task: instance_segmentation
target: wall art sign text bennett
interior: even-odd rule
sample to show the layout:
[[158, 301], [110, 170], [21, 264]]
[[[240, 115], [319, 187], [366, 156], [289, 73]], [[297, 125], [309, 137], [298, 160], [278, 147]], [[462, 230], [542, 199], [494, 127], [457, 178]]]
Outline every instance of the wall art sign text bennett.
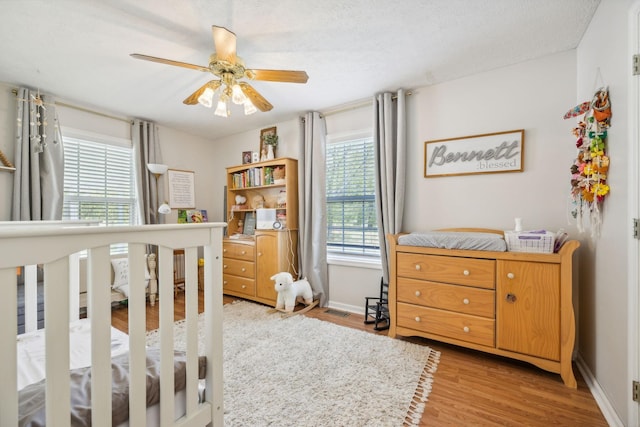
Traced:
[[447, 139], [425, 141], [425, 160], [424, 177], [433, 177], [487, 173], [514, 172], [522, 172], [524, 161], [524, 130], [509, 131]]

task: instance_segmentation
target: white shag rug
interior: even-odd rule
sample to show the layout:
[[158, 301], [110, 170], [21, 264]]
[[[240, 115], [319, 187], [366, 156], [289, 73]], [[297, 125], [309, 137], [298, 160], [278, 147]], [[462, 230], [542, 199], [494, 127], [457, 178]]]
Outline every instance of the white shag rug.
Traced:
[[[268, 307], [244, 301], [224, 305], [224, 426], [399, 426], [418, 425], [428, 396], [439, 359], [440, 353], [428, 347], [341, 326], [300, 315], [284, 318], [278, 313], [268, 313]], [[177, 349], [184, 349], [184, 320], [175, 324], [175, 341]], [[147, 346], [158, 345], [158, 334], [152, 331], [147, 334]]]

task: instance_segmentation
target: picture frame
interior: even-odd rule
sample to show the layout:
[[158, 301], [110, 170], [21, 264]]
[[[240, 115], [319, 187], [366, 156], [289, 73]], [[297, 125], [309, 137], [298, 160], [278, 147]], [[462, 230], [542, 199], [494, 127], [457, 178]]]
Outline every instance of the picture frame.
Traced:
[[183, 170], [169, 169], [167, 173], [169, 185], [169, 204], [172, 209], [195, 209], [195, 174], [193, 171]]
[[277, 128], [275, 125], [274, 127], [266, 128], [261, 130], [260, 133], [260, 141], [259, 152], [261, 157], [263, 153], [263, 149], [265, 150], [264, 152], [266, 153], [266, 148], [264, 145], [264, 137], [267, 135], [271, 134], [276, 135], [277, 133]]
[[524, 172], [524, 147], [525, 137], [523, 129], [444, 139], [425, 141], [424, 162], [424, 178], [508, 172]]
[[252, 163], [252, 160], [253, 156], [251, 151], [243, 151], [242, 154], [242, 164], [248, 164]]
[[253, 212], [247, 212], [244, 219], [244, 226], [242, 232], [242, 234], [249, 235], [253, 235], [255, 234], [256, 224], [256, 220], [255, 213]]

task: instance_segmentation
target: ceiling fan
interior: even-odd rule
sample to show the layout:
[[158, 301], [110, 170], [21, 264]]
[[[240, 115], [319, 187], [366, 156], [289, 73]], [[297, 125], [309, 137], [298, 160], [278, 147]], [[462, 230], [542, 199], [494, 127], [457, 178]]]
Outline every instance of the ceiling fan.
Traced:
[[306, 83], [309, 75], [304, 71], [252, 69], [246, 68], [242, 59], [236, 53], [236, 35], [224, 27], [212, 26], [212, 30], [215, 52], [210, 57], [208, 66], [202, 66], [135, 53], [130, 55], [134, 58], [197, 70], [211, 73], [220, 79], [210, 80], [183, 101], [184, 104], [191, 105], [200, 104], [210, 108], [213, 104], [213, 97], [216, 90], [221, 89], [215, 114], [224, 117], [230, 116], [229, 102], [244, 105], [245, 114], [252, 114], [258, 109], [264, 112], [271, 110], [273, 106], [259, 93], [250, 85], [241, 79], [281, 82]]

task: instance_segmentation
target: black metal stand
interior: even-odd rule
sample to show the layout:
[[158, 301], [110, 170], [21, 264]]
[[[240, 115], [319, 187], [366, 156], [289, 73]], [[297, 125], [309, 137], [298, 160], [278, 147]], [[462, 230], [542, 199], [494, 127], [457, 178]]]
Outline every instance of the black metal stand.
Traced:
[[364, 324], [374, 324], [374, 330], [379, 331], [388, 329], [390, 324], [390, 319], [388, 307], [388, 284], [384, 283], [383, 277], [381, 278], [380, 285], [380, 295], [377, 297], [365, 297], [365, 317]]

